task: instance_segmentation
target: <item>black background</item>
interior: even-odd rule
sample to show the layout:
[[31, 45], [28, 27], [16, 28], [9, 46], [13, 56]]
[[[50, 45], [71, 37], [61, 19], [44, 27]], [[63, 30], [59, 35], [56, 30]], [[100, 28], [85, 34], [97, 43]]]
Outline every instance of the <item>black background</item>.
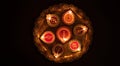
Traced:
[[[2, 60], [1, 64], [10, 65], [31, 65], [35, 66], [46, 65], [67, 65], [74, 66], [72, 65], [89, 66], [107, 66], [113, 64], [113, 62], [114, 60], [112, 51], [113, 52], [112, 47], [113, 49], [112, 42], [111, 43], [110, 40], [112, 36], [111, 30], [112, 25], [116, 25], [112, 23], [112, 20], [116, 10], [115, 10], [117, 7], [115, 0], [113, 3], [113, 1], [89, 0], [42, 0], [44, 1], [38, 0], [30, 0], [26, 1], [11, 1], [7, 3], [9, 4], [8, 6], [9, 8], [7, 9], [9, 16], [7, 17], [12, 17], [12, 19], [11, 21], [9, 20], [10, 23], [6, 24], [12, 27], [6, 27], [11, 29], [7, 29], [9, 33], [9, 41], [4, 41], [8, 43], [6, 43], [3, 49], [2, 57], [1, 61]], [[48, 8], [50, 6], [55, 4], [59, 4], [60, 3], [65, 3], [72, 4], [79, 8], [83, 10], [90, 19], [92, 23], [93, 29], [93, 40], [87, 53], [83, 55], [84, 56], [80, 59], [72, 62], [60, 64], [55, 63], [48, 60], [42, 55], [37, 51], [37, 49], [34, 44], [33, 39], [33, 32], [34, 22], [35, 20], [40, 14], [43, 10]]]

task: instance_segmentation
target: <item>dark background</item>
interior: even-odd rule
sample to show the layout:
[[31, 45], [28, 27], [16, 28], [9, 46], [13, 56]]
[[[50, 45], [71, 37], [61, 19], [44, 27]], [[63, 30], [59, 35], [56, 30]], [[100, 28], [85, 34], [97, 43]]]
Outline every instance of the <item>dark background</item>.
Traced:
[[[116, 13], [117, 6], [115, 1], [89, 0], [30, 0], [26, 1], [11, 1], [6, 4], [8, 4], [8, 8], [7, 10], [9, 15], [10, 21], [8, 18], [8, 25], [11, 27], [6, 27], [11, 29], [9, 30], [8, 28], [9, 40], [4, 42], [8, 42], [3, 46], [6, 47], [2, 49], [3, 51], [1, 58], [2, 58], [0, 63], [2, 64], [9, 65], [18, 65], [16, 66], [23, 65], [31, 65], [35, 66], [46, 65], [67, 65], [74, 66], [72, 65], [89, 66], [105, 66], [112, 65], [114, 60], [113, 54], [114, 55], [112, 48], [113, 50], [113, 48], [111, 40], [112, 36], [112, 26], [117, 24], [112, 22], [112, 21], [116, 22], [113, 19]], [[34, 22], [35, 20], [40, 14], [43, 10], [48, 8], [50, 6], [55, 4], [59, 4], [60, 3], [65, 3], [72, 4], [79, 8], [83, 10], [90, 19], [92, 23], [93, 29], [93, 40], [87, 53], [83, 55], [84, 56], [80, 59], [72, 62], [61, 64], [57, 64], [48, 60], [42, 55], [37, 51], [37, 49], [34, 44], [33, 39], [33, 32]], [[10, 18], [11, 17], [13, 18]]]

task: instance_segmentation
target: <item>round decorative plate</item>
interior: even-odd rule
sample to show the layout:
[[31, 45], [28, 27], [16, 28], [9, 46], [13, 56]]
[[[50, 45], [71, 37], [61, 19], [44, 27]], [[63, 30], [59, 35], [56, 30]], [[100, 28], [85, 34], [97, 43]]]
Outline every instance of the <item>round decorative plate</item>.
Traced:
[[51, 61], [58, 62], [56, 63], [70, 62], [77, 59], [81, 58], [87, 51], [91, 43], [92, 37], [92, 30], [91, 21], [89, 19], [81, 9], [74, 6], [75, 5], [69, 4], [57, 4], [59, 5], [54, 5], [43, 11], [37, 19], [35, 23], [34, 30], [33, 32], [35, 44], [41, 54], [42, 54], [48, 59]]

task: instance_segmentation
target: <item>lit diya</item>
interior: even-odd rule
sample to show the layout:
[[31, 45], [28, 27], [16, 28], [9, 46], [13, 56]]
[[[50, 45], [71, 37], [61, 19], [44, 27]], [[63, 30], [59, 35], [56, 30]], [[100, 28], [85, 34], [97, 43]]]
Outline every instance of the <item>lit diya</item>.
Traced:
[[51, 61], [53, 61], [57, 63], [72, 62], [74, 60], [81, 58], [84, 53], [86, 53], [89, 48], [89, 46], [91, 42], [93, 33], [92, 28], [91, 21], [89, 19], [80, 8], [78, 8], [71, 4], [66, 4], [62, 3], [62, 4], [50, 6], [49, 8], [44, 10], [40, 15], [35, 22], [33, 33], [33, 37], [34, 39], [35, 45], [40, 53], [44, 55], [45, 57]]
[[55, 39], [55, 34], [54, 36], [53, 32], [49, 31], [45, 31], [47, 32], [44, 32], [40, 39], [44, 42], [48, 44], [49, 44], [53, 43]]
[[84, 25], [79, 24], [75, 26], [73, 30], [74, 34], [79, 36], [85, 34], [88, 30], [88, 28]]
[[59, 23], [59, 19], [57, 15], [53, 14], [47, 14], [46, 16], [47, 24], [52, 27], [54, 27], [58, 25]]
[[57, 36], [59, 40], [63, 43], [67, 42], [71, 37], [71, 32], [68, 27], [64, 27], [66, 26], [58, 28], [57, 32], [56, 33]]
[[72, 52], [80, 51], [81, 49], [81, 45], [79, 41], [77, 40], [71, 40], [69, 43], [69, 47]]
[[57, 58], [61, 56], [63, 54], [64, 50], [62, 45], [60, 44], [55, 44], [57, 45], [53, 46], [52, 51], [55, 58]]
[[64, 23], [69, 25], [73, 24], [75, 19], [74, 14], [71, 10], [68, 10], [68, 11], [64, 13], [63, 17], [63, 21]]

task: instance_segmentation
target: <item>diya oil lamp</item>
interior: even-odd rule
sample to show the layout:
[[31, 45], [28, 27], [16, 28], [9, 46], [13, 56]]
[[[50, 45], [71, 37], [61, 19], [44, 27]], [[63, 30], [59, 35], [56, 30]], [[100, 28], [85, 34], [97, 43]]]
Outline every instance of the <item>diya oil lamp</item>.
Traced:
[[69, 25], [73, 24], [75, 19], [74, 14], [72, 11], [73, 10], [67, 10], [69, 11], [65, 12], [62, 18], [64, 23], [68, 25]]
[[59, 23], [59, 17], [57, 15], [53, 14], [47, 14], [46, 16], [47, 24], [52, 27], [54, 27], [58, 25]]
[[73, 30], [74, 34], [78, 36], [82, 36], [83, 35], [88, 31], [88, 27], [84, 25], [79, 24], [75, 26]]
[[68, 27], [63, 26], [59, 28], [58, 29], [56, 33], [57, 36], [59, 40], [63, 43], [67, 42], [71, 37], [71, 32]]
[[53, 43], [55, 39], [55, 34], [54, 36], [53, 32], [49, 31], [45, 31], [47, 32], [44, 32], [40, 39], [45, 43], [49, 44]]
[[81, 49], [81, 45], [79, 41], [77, 40], [71, 40], [69, 43], [69, 47], [72, 52], [80, 51]]
[[91, 41], [92, 35], [92, 27], [90, 22], [91, 22], [81, 9], [78, 8], [73, 5], [67, 4], [58, 4], [60, 5], [55, 5], [43, 11], [38, 19], [35, 24], [33, 35], [34, 35], [34, 39], [36, 47], [37, 47], [41, 54], [42, 54], [48, 59], [51, 61], [57, 62], [60, 63], [66, 62], [70, 62], [81, 57], [82, 57], [89, 47]]
[[61, 56], [63, 54], [64, 50], [63, 46], [60, 44], [56, 44], [54, 47], [53, 45], [52, 52], [55, 58], [57, 58]]

